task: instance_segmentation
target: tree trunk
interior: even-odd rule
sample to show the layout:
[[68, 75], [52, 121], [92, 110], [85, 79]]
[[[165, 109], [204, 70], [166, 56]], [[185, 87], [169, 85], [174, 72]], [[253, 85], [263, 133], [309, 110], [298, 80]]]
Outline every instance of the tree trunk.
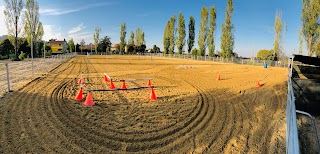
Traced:
[[17, 46], [18, 42], [17, 44], [18, 40], [17, 41], [18, 37], [18, 16], [16, 16], [15, 20], [16, 18], [15, 23], [15, 31], [16, 29], [15, 34], [15, 47], [14, 45], [15, 51], [15, 60], [19, 60], [18, 55]]
[[308, 40], [308, 56], [312, 56], [312, 37], [309, 37]]

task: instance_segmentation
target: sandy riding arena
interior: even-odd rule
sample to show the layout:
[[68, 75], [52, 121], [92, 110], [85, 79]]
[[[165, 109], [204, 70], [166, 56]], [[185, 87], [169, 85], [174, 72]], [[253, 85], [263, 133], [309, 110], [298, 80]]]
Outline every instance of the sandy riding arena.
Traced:
[[[211, 153], [285, 153], [285, 111], [287, 88], [286, 83], [287, 69], [272, 67], [265, 69], [261, 66], [238, 65], [199, 61], [154, 57], [141, 57], [139, 61], [137, 56], [78, 56], [67, 61], [47, 74], [37, 78], [18, 90], [7, 94], [1, 99], [0, 112], [0, 153]], [[126, 84], [127, 88], [147, 86], [148, 80], [135, 80], [139, 79], [152, 78], [151, 82], [158, 100], [153, 101], [149, 99], [151, 88], [145, 88], [133, 90], [95, 91], [91, 92], [94, 103], [90, 108], [83, 105], [89, 90], [102, 90], [109, 89], [109, 83], [104, 82], [104, 73], [111, 77], [115, 86], [119, 89], [123, 83], [119, 80], [127, 80]], [[76, 101], [75, 97], [80, 88], [77, 82], [81, 75], [83, 76], [83, 101]], [[258, 81], [261, 87], [257, 87]], [[220, 80], [217, 79], [220, 74]]]

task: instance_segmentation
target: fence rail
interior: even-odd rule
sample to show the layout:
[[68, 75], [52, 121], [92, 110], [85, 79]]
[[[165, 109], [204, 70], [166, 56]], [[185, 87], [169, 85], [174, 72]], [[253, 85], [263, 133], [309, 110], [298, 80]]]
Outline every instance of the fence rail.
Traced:
[[296, 108], [295, 103], [295, 98], [292, 83], [292, 77], [293, 61], [294, 57], [293, 56], [291, 63], [288, 68], [289, 72], [288, 81], [288, 92], [287, 97], [286, 116], [286, 125], [287, 123], [286, 130], [286, 153], [289, 154], [298, 154], [300, 153], [299, 146], [298, 132], [297, 125]]
[[77, 54], [75, 53], [68, 53], [70, 54], [57, 55], [53, 55], [49, 57], [39, 58], [35, 58], [33, 61], [29, 60], [14, 62], [0, 63], [0, 95], [4, 94], [5, 92], [9, 92], [13, 90], [24, 81], [31, 79], [38, 75], [42, 73], [46, 73], [56, 66], [73, 57]]
[[152, 60], [152, 57], [163, 57], [181, 59], [186, 59], [202, 61], [208, 61], [224, 63], [245, 64], [243, 65], [255, 65], [262, 66], [265, 64], [269, 65], [267, 66], [284, 67], [288, 67], [288, 65], [287, 60], [280, 60], [276, 61], [268, 60], [248, 59], [242, 58], [225, 58], [219, 57], [201, 56], [192, 55], [182, 54], [172, 54], [154, 53], [146, 53], [143, 55], [140, 56], [149, 56]]

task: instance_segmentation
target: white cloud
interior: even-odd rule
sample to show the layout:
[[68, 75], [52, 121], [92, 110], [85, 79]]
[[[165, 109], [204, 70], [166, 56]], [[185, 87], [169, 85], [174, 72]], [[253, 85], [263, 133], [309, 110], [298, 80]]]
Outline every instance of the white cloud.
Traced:
[[53, 39], [63, 40], [64, 38], [64, 36], [63, 36], [61, 31], [61, 27], [57, 27], [53, 25], [43, 25], [44, 33], [44, 34], [42, 39], [46, 41], [50, 41], [48, 40]]
[[83, 38], [87, 43], [93, 39], [93, 34], [89, 32], [85, 31], [83, 31], [85, 28], [84, 24], [82, 23], [77, 26], [72, 28], [68, 31], [68, 35], [66, 39], [69, 40], [72, 38], [73, 39], [75, 43], [80, 43], [80, 42]]
[[83, 10], [89, 9], [91, 8], [103, 6], [108, 5], [110, 5], [110, 3], [94, 3], [96, 4], [83, 5], [82, 7], [72, 8], [57, 9], [53, 8], [44, 8], [46, 9], [40, 8], [39, 13], [45, 15], [60, 15], [76, 12]]
[[113, 31], [118, 30], [120, 29], [120, 25], [119, 27], [113, 27], [112, 29]]
[[68, 34], [73, 34], [78, 32], [85, 28], [86, 27], [82, 25], [84, 25], [82, 22], [81, 24], [75, 27], [68, 31]]
[[83, 9], [42, 9], [44, 10], [40, 9], [39, 12], [40, 14], [49, 15], [61, 15], [70, 13], [75, 12], [82, 10]]
[[3, 35], [7, 35], [7, 29], [5, 23], [5, 18], [4, 11], [5, 7], [4, 6], [0, 6], [0, 36]]

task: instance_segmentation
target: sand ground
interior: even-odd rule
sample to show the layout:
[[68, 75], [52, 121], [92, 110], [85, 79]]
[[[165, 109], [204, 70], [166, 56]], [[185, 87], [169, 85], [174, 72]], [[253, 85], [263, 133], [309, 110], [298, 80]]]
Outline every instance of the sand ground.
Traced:
[[[139, 61], [137, 56], [114, 56], [106, 58], [105, 56], [78, 56], [69, 60], [49, 73], [36, 79], [20, 89], [6, 95], [1, 99], [0, 114], [0, 153], [110, 153], [285, 153], [285, 111], [287, 88], [286, 83], [287, 69], [271, 67], [265, 69], [260, 66], [236, 65], [157, 57], [153, 57], [152, 61], [147, 57], [142, 57]], [[77, 81], [81, 73], [84, 78], [84, 97], [90, 89], [108, 89], [109, 84], [103, 82], [103, 73], [107, 73], [114, 81], [115, 86], [121, 87], [121, 80], [150, 78], [158, 99], [154, 102], [148, 99], [150, 92], [149, 88], [136, 90], [91, 92], [95, 103], [94, 107], [85, 107], [82, 101], [75, 101], [74, 98], [79, 88]], [[128, 88], [133, 87], [146, 86], [146, 79], [126, 83]], [[221, 81], [216, 80], [218, 75], [222, 76]], [[183, 65], [192, 66], [187, 70]], [[257, 80], [262, 86], [257, 88]]]

